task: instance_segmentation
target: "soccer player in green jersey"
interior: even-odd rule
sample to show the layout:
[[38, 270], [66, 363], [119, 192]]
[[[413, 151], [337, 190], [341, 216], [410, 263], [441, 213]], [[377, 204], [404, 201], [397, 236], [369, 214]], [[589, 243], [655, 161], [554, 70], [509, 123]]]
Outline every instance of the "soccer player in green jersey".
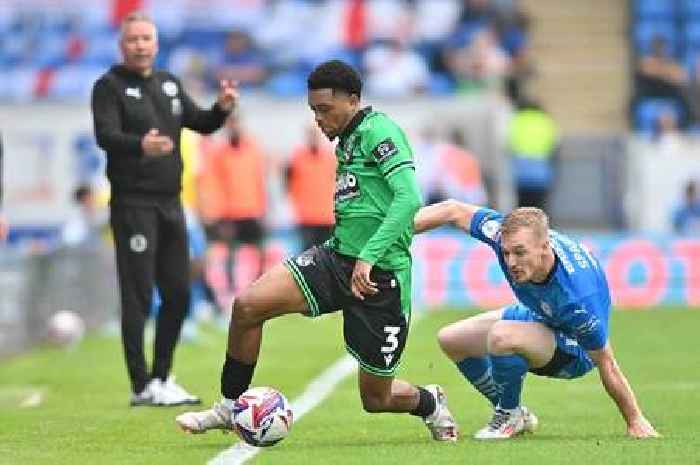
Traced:
[[411, 245], [414, 215], [421, 205], [421, 198], [415, 175], [412, 151], [403, 131], [385, 114], [360, 106], [362, 83], [356, 71], [344, 62], [334, 60], [319, 65], [308, 77], [308, 102], [319, 127], [330, 140], [337, 140], [337, 161], [334, 234], [325, 245], [312, 248], [270, 269], [234, 300], [226, 356], [221, 377], [222, 400], [206, 411], [183, 413], [175, 419], [183, 430], [193, 433], [203, 433], [210, 429], [231, 429], [231, 412], [235, 399], [249, 387], [259, 353], [264, 321], [286, 314], [300, 313], [313, 317], [338, 311], [343, 311], [345, 348], [359, 363], [358, 383], [363, 407], [368, 412], [387, 412], [408, 413], [420, 417], [437, 441], [455, 441], [458, 435], [457, 427], [447, 407], [446, 396], [439, 385], [419, 387], [394, 377], [406, 342], [411, 312]]

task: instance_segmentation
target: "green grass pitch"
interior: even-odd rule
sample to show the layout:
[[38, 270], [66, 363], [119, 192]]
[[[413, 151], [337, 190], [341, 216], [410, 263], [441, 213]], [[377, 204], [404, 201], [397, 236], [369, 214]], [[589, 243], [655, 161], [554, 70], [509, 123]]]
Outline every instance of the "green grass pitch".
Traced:
[[[440, 352], [434, 339], [439, 327], [471, 314], [463, 311], [430, 312], [413, 326], [399, 376], [419, 384], [440, 383], [446, 388], [452, 410], [464, 434], [457, 444], [434, 443], [420, 421], [407, 415], [369, 415], [362, 411], [354, 376], [345, 380], [324, 403], [297, 422], [287, 440], [258, 454], [250, 463], [299, 465], [326, 464], [507, 464], [511, 463], [552, 464], [665, 464], [700, 465], [700, 368], [698, 338], [700, 311], [684, 309], [655, 309], [651, 311], [614, 312], [610, 340], [647, 416], [665, 437], [641, 442], [624, 437], [625, 424], [600, 384], [596, 371], [579, 380], [563, 381], [527, 376], [523, 400], [540, 417], [540, 429], [534, 434], [499, 443], [481, 443], [470, 436], [489, 419], [489, 406], [459, 375], [456, 369]], [[42, 349], [0, 362], [0, 464], [168, 464], [203, 464], [234, 443], [236, 437], [215, 432], [200, 436], [184, 435], [176, 427], [172, 418], [186, 408], [128, 408], [128, 384], [119, 339], [92, 335], [73, 351]], [[287, 317], [268, 324], [254, 385], [274, 385], [292, 399], [301, 393], [308, 382], [344, 354], [339, 316], [331, 316], [311, 321], [302, 317]], [[198, 343], [180, 345], [175, 366], [178, 381], [210, 403], [218, 398], [219, 375], [224, 353], [225, 334], [207, 326]], [[18, 405], [33, 393], [40, 393], [43, 402], [33, 408]]]

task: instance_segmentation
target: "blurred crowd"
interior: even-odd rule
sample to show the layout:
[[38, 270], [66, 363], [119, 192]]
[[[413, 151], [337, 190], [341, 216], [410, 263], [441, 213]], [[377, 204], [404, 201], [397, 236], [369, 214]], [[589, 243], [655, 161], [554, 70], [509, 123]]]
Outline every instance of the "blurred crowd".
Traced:
[[634, 70], [634, 90], [630, 106], [632, 126], [641, 133], [671, 144], [678, 133], [690, 131], [697, 132], [700, 121], [700, 3], [693, 0], [635, 0], [631, 5], [631, 37], [632, 52], [635, 57]]
[[[634, 68], [634, 89], [630, 104], [630, 118], [634, 129], [640, 134], [652, 140], [658, 155], [669, 159], [685, 152], [686, 135], [696, 135], [700, 133], [700, 2], [693, 0], [635, 0], [631, 5], [631, 48], [635, 57]], [[697, 234], [700, 221], [700, 203], [697, 192], [697, 173], [690, 172], [682, 186], [678, 186], [679, 200], [669, 216], [675, 233], [689, 236]]]
[[368, 95], [401, 98], [423, 93], [435, 95], [477, 91], [486, 88], [501, 89], [515, 100], [531, 68], [528, 51], [528, 18], [518, 7], [516, 0], [105, 0], [90, 2], [89, 9], [77, 0], [58, 2], [46, 0], [10, 0], [3, 2], [0, 18], [0, 80], [7, 84], [0, 87], [0, 101], [29, 101], [39, 99], [80, 99], [86, 96], [94, 80], [118, 58], [116, 26], [124, 15], [135, 8], [143, 9], [153, 17], [159, 26], [160, 53], [157, 64], [181, 76], [186, 87], [195, 94], [212, 92], [220, 78], [234, 78], [243, 86], [282, 96], [301, 95], [305, 90], [305, 76], [314, 65], [331, 57], [345, 59], [363, 72]]

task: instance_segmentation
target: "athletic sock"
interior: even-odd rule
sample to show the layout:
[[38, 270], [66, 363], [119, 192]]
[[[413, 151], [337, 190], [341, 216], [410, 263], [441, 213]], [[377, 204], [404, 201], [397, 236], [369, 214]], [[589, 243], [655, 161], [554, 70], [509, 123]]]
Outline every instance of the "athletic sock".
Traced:
[[520, 405], [520, 399], [524, 378], [528, 369], [528, 364], [525, 358], [519, 355], [496, 356], [492, 355], [491, 359], [493, 370], [493, 377], [497, 385], [501, 391], [501, 396], [499, 401], [499, 405], [502, 409], [509, 410], [516, 408]]
[[416, 386], [416, 388], [419, 392], [419, 400], [418, 404], [414, 410], [409, 412], [411, 415], [418, 416], [424, 418], [429, 416], [433, 414], [437, 407], [436, 400], [432, 393], [422, 387]]
[[255, 364], [246, 364], [228, 356], [228, 353], [222, 370], [221, 379], [221, 392], [224, 398], [235, 400], [244, 392], [247, 390], [251, 383], [255, 367]]
[[455, 363], [462, 374], [476, 389], [479, 392], [488, 399], [494, 407], [498, 404], [500, 397], [500, 392], [493, 377], [491, 360], [489, 356], [474, 358], [466, 358], [461, 361]]

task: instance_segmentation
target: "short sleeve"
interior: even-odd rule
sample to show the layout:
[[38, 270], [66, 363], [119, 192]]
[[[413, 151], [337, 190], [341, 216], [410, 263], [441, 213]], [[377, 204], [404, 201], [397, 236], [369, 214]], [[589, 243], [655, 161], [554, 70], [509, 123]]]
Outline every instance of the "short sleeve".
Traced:
[[577, 341], [581, 347], [588, 351], [598, 350], [604, 347], [607, 342], [608, 336], [608, 328], [607, 317], [608, 309], [603, 307], [603, 305], [595, 295], [591, 295], [574, 304], [569, 305], [566, 311], [568, 314], [567, 321], [568, 331]]
[[498, 245], [498, 241], [500, 234], [500, 230], [503, 219], [503, 215], [497, 211], [485, 208], [481, 208], [472, 217], [470, 228], [470, 235], [476, 239], [489, 245], [495, 249]]
[[368, 127], [363, 135], [362, 145], [363, 150], [372, 161], [376, 162], [382, 175], [386, 178], [403, 169], [415, 169], [412, 151], [402, 130], [388, 118], [383, 116], [374, 116], [368, 123]]

